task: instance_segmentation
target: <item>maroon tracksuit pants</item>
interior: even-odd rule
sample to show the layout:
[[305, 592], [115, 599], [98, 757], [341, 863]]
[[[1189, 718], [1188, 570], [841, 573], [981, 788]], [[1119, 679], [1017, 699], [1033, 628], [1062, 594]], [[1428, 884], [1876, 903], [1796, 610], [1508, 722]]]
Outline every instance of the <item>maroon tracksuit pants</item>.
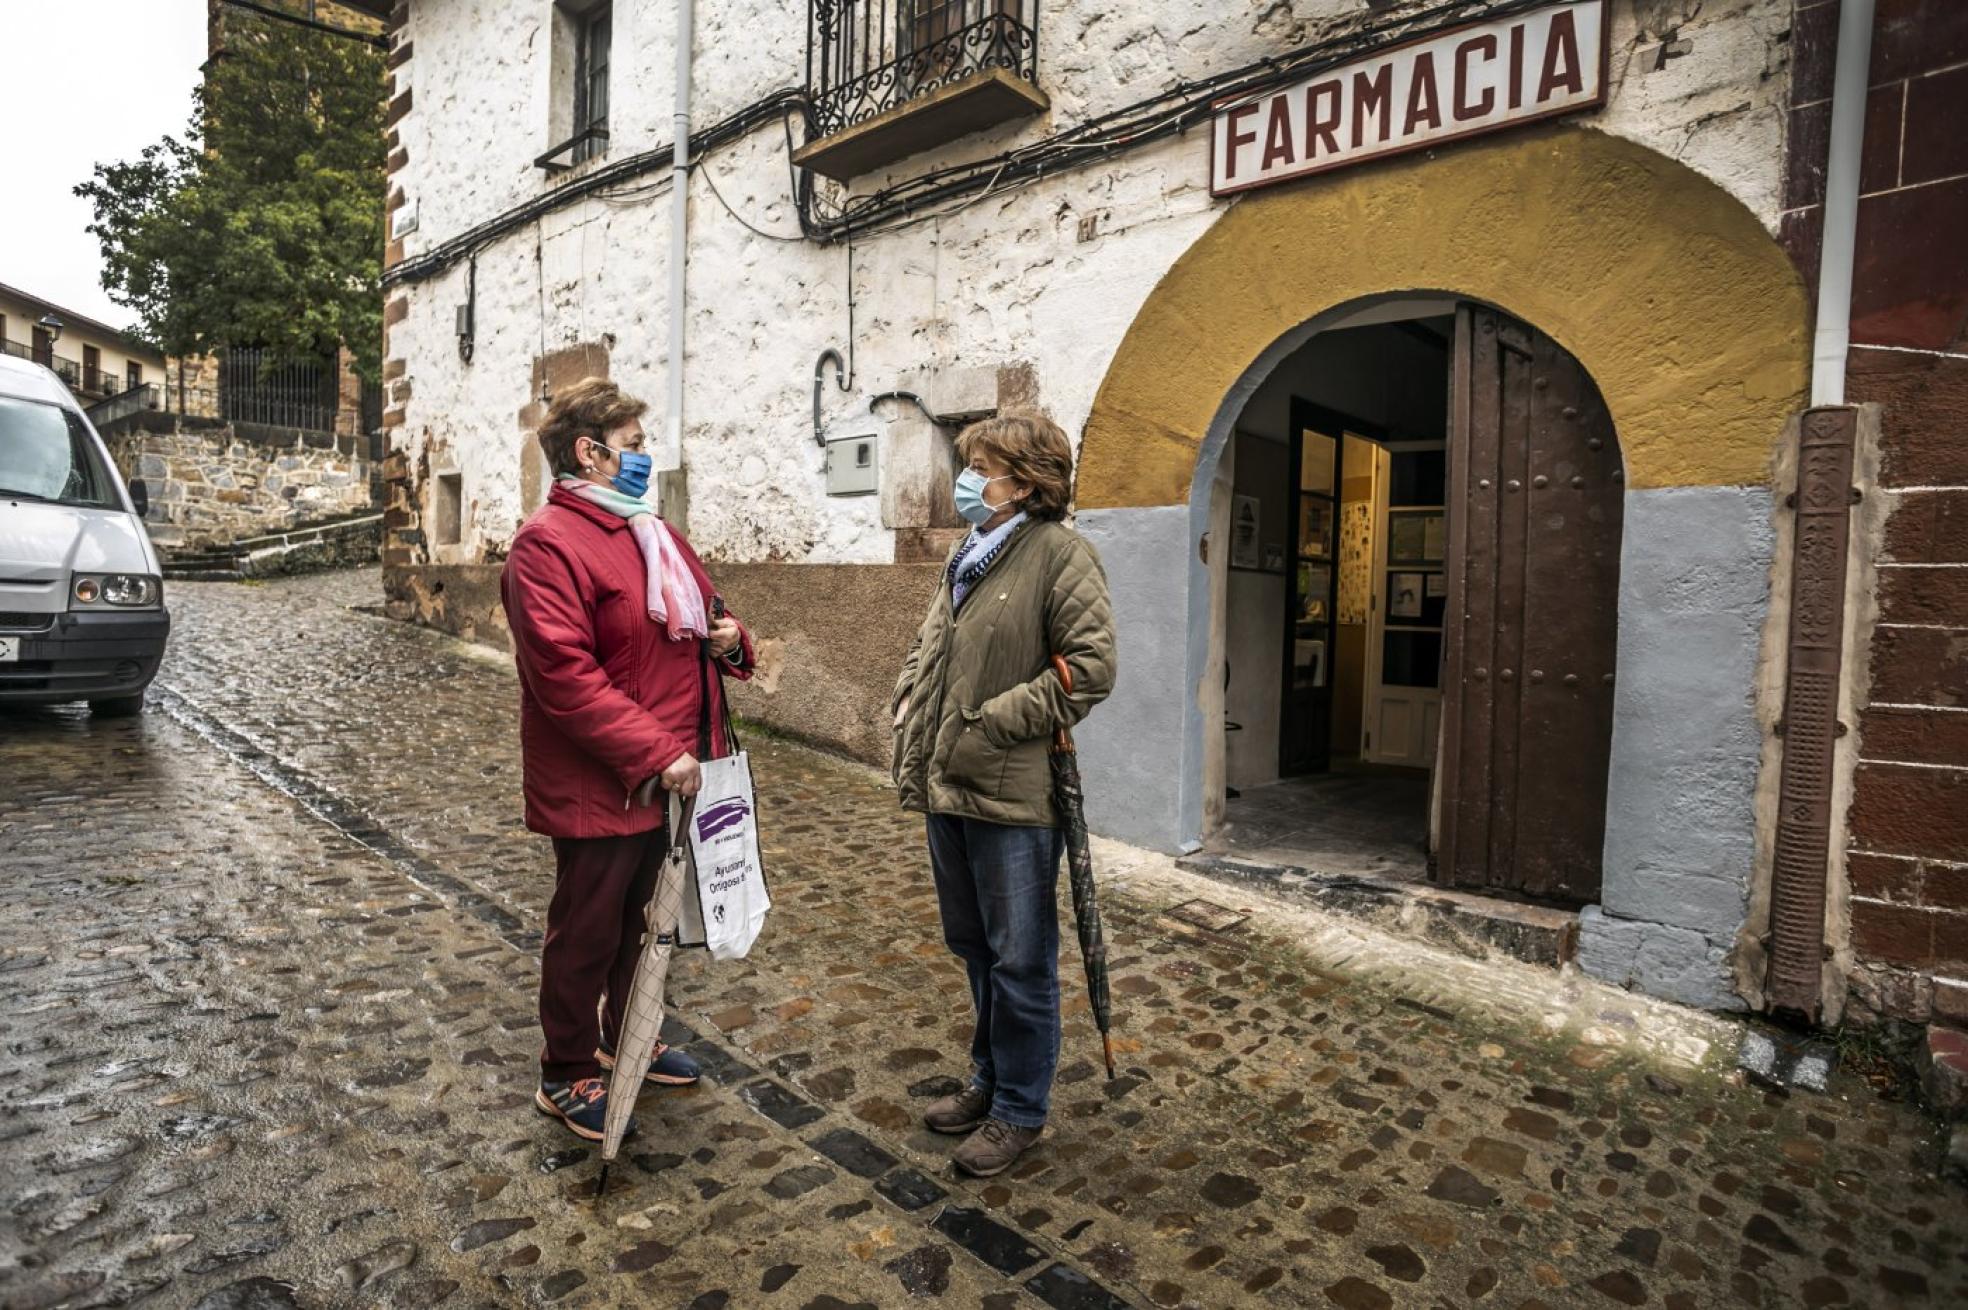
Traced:
[[645, 833], [616, 837], [552, 839], [557, 864], [555, 890], [549, 906], [543, 951], [539, 1013], [545, 1040], [542, 1055], [542, 1078], [547, 1081], [568, 1081], [600, 1075], [595, 1049], [604, 1033], [611, 1042], [618, 1035], [642, 942], [644, 910], [653, 893], [666, 851], [665, 830], [660, 826]]

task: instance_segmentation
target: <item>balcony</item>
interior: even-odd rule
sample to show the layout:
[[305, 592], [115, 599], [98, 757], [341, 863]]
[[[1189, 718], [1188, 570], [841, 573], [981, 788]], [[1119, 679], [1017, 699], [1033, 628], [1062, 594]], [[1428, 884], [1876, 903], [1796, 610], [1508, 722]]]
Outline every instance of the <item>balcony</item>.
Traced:
[[51, 349], [14, 341], [0, 342], [0, 352], [40, 364], [53, 370], [70, 389], [79, 396], [94, 398], [113, 396], [129, 389], [124, 375], [116, 370], [87, 365], [74, 359], [54, 354]]
[[[249, 373], [223, 377], [221, 389], [184, 386], [170, 381], [145, 383], [89, 405], [84, 412], [105, 438], [143, 424], [145, 414], [159, 414], [172, 424], [191, 419], [193, 426], [217, 427], [229, 423], [326, 436], [365, 438], [380, 434], [383, 395], [380, 384], [362, 383], [354, 403], [291, 386], [291, 379], [256, 377]], [[324, 440], [308, 443], [323, 446], [331, 444]]]
[[926, 150], [1017, 118], [1046, 111], [1050, 101], [1037, 86], [1038, 0], [809, 0], [808, 92], [813, 111], [813, 138], [794, 155], [795, 164], [844, 182]]

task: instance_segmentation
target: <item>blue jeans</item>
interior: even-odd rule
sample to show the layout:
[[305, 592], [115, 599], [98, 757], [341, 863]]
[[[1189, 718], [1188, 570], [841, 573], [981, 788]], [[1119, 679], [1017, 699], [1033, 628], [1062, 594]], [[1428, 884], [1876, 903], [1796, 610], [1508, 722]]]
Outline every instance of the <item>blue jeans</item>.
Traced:
[[927, 820], [928, 841], [946, 943], [966, 965], [977, 1016], [972, 1049], [975, 1086], [992, 1093], [991, 1116], [1013, 1126], [1035, 1128], [1045, 1124], [1061, 1038], [1056, 885], [1063, 845], [1056, 830], [1006, 825], [933, 813]]

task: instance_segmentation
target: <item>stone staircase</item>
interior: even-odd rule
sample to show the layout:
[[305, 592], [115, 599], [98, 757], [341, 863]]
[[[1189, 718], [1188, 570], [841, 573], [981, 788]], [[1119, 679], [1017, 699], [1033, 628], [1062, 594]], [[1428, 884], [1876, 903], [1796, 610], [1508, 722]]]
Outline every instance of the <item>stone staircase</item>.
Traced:
[[242, 555], [233, 546], [184, 552], [164, 553], [162, 560], [163, 575], [167, 580], [208, 582], [219, 581], [239, 581], [245, 577]]
[[208, 582], [230, 582], [370, 563], [379, 557], [382, 521], [381, 512], [369, 511], [279, 532], [186, 550], [166, 550], [162, 570], [168, 580]]

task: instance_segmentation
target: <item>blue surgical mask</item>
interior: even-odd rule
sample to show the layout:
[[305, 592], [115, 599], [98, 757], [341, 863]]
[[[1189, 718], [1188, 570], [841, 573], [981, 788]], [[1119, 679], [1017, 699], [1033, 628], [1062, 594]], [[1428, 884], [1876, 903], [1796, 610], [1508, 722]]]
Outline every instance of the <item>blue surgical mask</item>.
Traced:
[[645, 453], [633, 451], [621, 451], [620, 456], [620, 471], [610, 480], [613, 487], [624, 495], [637, 499], [643, 499], [648, 490], [650, 473], [653, 467], [653, 459]]
[[973, 525], [982, 526], [1004, 507], [986, 504], [983, 498], [985, 488], [993, 482], [1007, 479], [1010, 475], [988, 479], [975, 469], [966, 468], [957, 477], [954, 490], [954, 503], [959, 514]]

